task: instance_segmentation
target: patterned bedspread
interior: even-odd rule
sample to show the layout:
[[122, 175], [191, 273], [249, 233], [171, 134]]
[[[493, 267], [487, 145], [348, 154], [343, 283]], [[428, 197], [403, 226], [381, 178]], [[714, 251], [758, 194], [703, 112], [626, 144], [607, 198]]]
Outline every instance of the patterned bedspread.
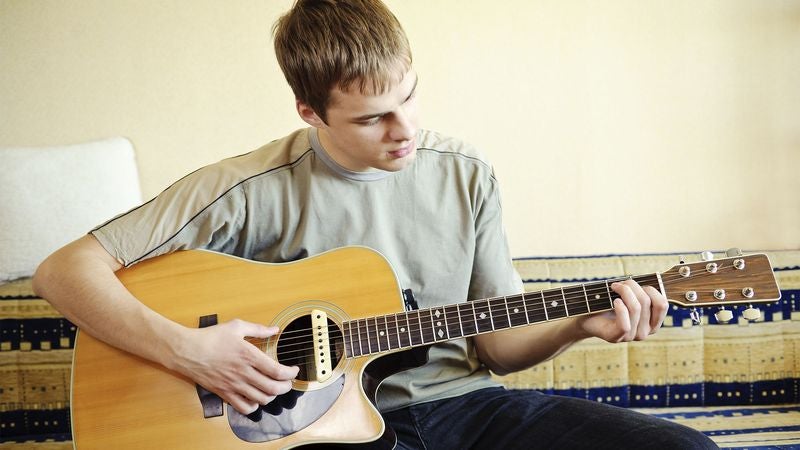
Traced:
[[[645, 342], [613, 345], [591, 340], [582, 342], [550, 362], [499, 379], [511, 388], [533, 388], [554, 394], [576, 396], [636, 409], [691, 426], [708, 434], [724, 448], [800, 448], [800, 251], [768, 252], [782, 291], [781, 302], [762, 308], [762, 319], [752, 324], [741, 318], [741, 308], [736, 308], [737, 319], [726, 325], [716, 324], [712, 310], [703, 313], [704, 326], [693, 326], [686, 310], [673, 308], [663, 330]], [[71, 358], [76, 329], [43, 300], [33, 295], [28, 279], [0, 285], [0, 448], [72, 449], [69, 416]], [[601, 256], [554, 258], [518, 258], [515, 263], [529, 291], [561, 285], [627, 275], [662, 271], [677, 263], [678, 255], [609, 255]]]

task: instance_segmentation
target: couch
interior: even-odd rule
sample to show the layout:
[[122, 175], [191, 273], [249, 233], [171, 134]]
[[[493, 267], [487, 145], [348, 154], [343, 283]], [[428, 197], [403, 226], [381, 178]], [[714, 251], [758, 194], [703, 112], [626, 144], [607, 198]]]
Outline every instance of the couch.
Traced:
[[[532, 388], [559, 395], [575, 396], [628, 408], [632, 408], [692, 426], [710, 435], [720, 446], [734, 448], [787, 448], [800, 445], [800, 251], [767, 251], [783, 294], [780, 302], [761, 306], [761, 318], [752, 323], [741, 316], [745, 306], [732, 308], [736, 316], [729, 324], [718, 324], [713, 309], [703, 309], [699, 324], [694, 324], [688, 309], [671, 308], [663, 330], [643, 342], [611, 345], [594, 339], [581, 342], [552, 360], [533, 368], [496, 378], [510, 388]], [[10, 448], [71, 449], [69, 418], [70, 365], [76, 329], [46, 302], [32, 294], [29, 279], [24, 278], [0, 285], [0, 322], [2, 326], [0, 356], [0, 446]], [[557, 286], [625, 275], [664, 271], [683, 257], [676, 254], [652, 254], [516, 259], [515, 264], [530, 292]]]

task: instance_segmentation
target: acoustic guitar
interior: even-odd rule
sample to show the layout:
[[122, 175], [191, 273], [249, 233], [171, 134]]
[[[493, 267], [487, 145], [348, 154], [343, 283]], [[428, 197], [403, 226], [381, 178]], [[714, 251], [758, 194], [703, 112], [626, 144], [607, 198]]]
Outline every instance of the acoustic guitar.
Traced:
[[[348, 446], [392, 448], [397, 440], [376, 409], [375, 395], [380, 382], [393, 373], [426, 363], [430, 344], [613, 309], [611, 283], [621, 278], [414, 310], [413, 296], [400, 288], [394, 271], [383, 255], [364, 247], [345, 247], [296, 262], [281, 264], [260, 263], [202, 250], [183, 251], [157, 257], [118, 272], [119, 279], [134, 296], [165, 317], [189, 327], [209, 326], [235, 318], [280, 327], [279, 333], [265, 340], [250, 340], [273, 359], [302, 368], [290, 391], [246, 417], [189, 379], [149, 361], [102, 343], [86, 333], [78, 332], [73, 363], [71, 414], [74, 444], [80, 449], [272, 449], [305, 446]], [[658, 288], [673, 304], [689, 308], [773, 302], [781, 296], [767, 255], [756, 254], [677, 265], [664, 272], [633, 277], [638, 283]], [[730, 319], [730, 310], [724, 309], [720, 315], [720, 320]]]

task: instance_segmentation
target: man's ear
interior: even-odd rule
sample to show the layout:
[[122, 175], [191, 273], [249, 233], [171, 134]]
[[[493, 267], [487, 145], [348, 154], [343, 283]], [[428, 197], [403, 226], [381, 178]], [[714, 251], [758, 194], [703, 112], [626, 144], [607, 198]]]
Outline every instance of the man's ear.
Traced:
[[296, 100], [296, 108], [301, 119], [313, 127], [317, 128], [321, 128], [327, 125], [326, 124], [309, 105], [305, 103], [300, 100]]

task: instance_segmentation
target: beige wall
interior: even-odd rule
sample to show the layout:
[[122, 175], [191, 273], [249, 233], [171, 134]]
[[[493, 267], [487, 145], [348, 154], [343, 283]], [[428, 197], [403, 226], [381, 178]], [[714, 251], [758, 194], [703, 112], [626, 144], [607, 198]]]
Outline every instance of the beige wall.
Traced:
[[[393, 0], [388, 2], [407, 29], [414, 51], [424, 126], [463, 137], [479, 146], [493, 161], [503, 188], [506, 224], [514, 255], [572, 254], [740, 248], [800, 248], [800, 1], [764, 0], [578, 1], [484, 0]], [[293, 108], [293, 98], [275, 62], [270, 39], [271, 23], [291, 1], [0, 0], [0, 146], [73, 143], [115, 135], [128, 136], [136, 146], [145, 196], [151, 196], [188, 171], [221, 158], [242, 153], [302, 125]]]

